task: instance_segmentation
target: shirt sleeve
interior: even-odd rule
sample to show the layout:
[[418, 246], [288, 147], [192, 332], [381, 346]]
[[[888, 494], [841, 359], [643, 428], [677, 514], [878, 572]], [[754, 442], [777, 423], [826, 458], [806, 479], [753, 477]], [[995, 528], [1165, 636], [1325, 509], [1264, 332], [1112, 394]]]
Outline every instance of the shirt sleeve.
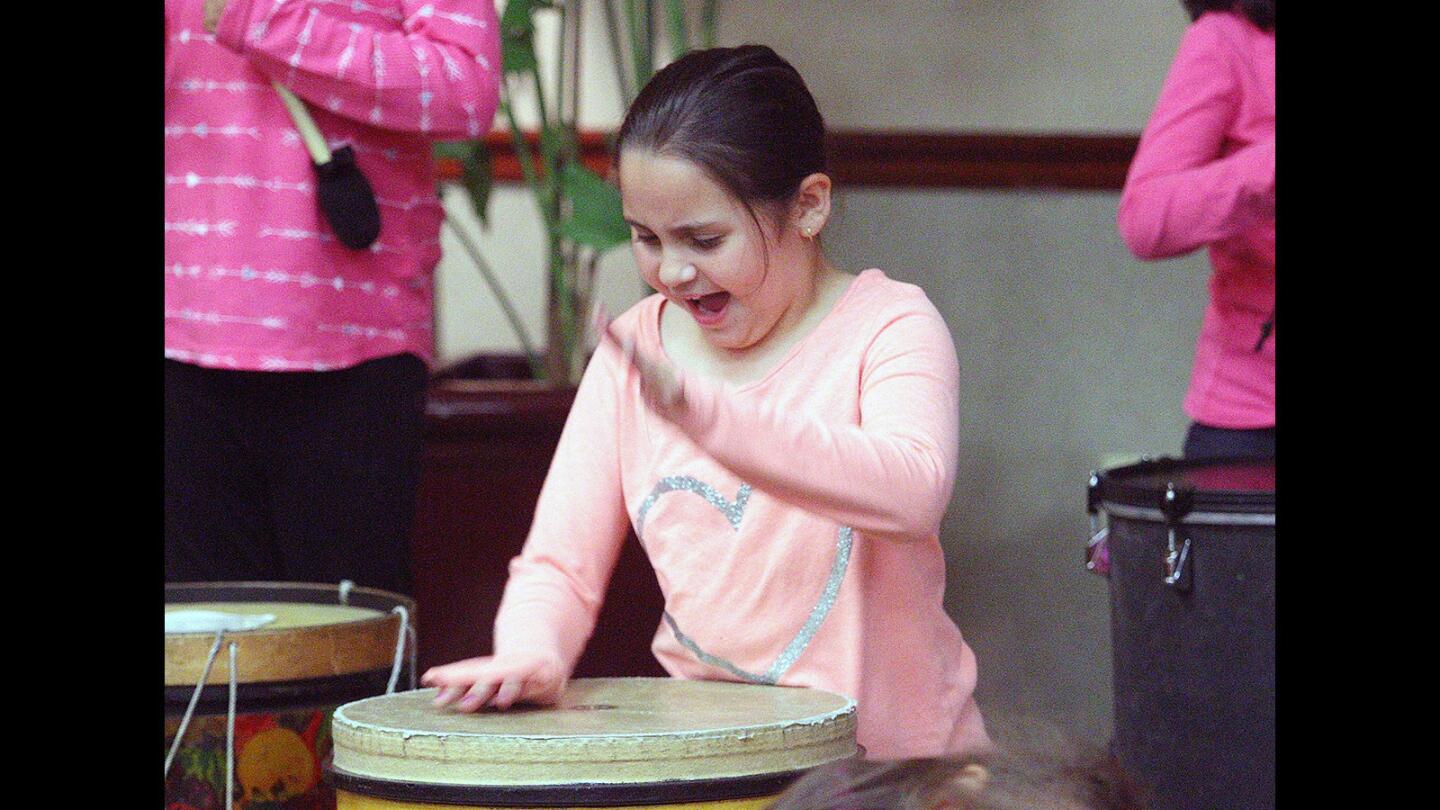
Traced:
[[927, 538], [935, 534], [951, 497], [958, 457], [958, 362], [950, 333], [939, 313], [926, 300], [924, 308], [913, 307], [888, 313], [861, 357], [859, 424], [836, 424], [805, 413], [777, 407], [771, 402], [728, 394], [724, 385], [693, 377], [684, 378], [687, 409], [676, 424], [717, 461], [748, 482], [772, 496], [865, 533], [898, 540]]
[[1186, 31], [1129, 170], [1120, 200], [1117, 221], [1120, 232], [1131, 252], [1141, 259], [1159, 259], [1185, 254], [1203, 246], [1244, 232], [1260, 219], [1273, 215], [1275, 200], [1275, 141], [1273, 135], [1221, 157], [1228, 133], [1237, 116], [1242, 88], [1234, 61], [1237, 52], [1225, 44], [1213, 15], [1204, 15]]
[[434, 138], [479, 137], [489, 130], [498, 104], [501, 67], [498, 22], [494, 4], [486, 0], [399, 0], [394, 25], [367, 24], [332, 16], [322, 0], [230, 0], [217, 25], [216, 41], [246, 57], [254, 67], [310, 103], [352, 120], [384, 129], [425, 134]]
[[568, 671], [572, 670], [593, 631], [610, 576], [630, 527], [621, 485], [618, 443], [618, 399], [615, 352], [602, 346], [592, 359], [581, 382], [537, 502], [535, 516], [523, 550], [509, 565], [509, 577], [494, 626], [494, 650], [497, 655], [519, 650], [557, 655]]

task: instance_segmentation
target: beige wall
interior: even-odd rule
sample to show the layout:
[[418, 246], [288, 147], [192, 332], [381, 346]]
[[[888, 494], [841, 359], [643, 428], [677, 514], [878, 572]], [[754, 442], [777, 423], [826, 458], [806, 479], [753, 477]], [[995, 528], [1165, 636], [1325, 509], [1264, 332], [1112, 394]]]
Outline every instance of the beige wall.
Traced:
[[[962, 364], [962, 460], [956, 491], [942, 534], [951, 570], [947, 605], [979, 656], [981, 705], [993, 713], [1020, 711], [1054, 717], [1099, 739], [1108, 734], [1111, 721], [1107, 588], [1080, 565], [1085, 536], [1084, 487], [1087, 472], [1118, 456], [1177, 452], [1184, 421], [1179, 409], [1205, 293], [1205, 262], [1200, 255], [1147, 266], [1130, 258], [1114, 232], [1115, 193], [1019, 191], [939, 191], [841, 188], [838, 217], [824, 238], [833, 260], [852, 271], [875, 265], [925, 288], [950, 323]], [[1012, 1], [721, 0], [720, 43], [764, 42], [792, 61], [807, 79], [832, 127], [1003, 132], [1129, 133], [1141, 129], [1187, 19], [1176, 0], [1050, 0]], [[439, 352], [443, 360], [516, 347], [494, 303], [447, 234], [438, 280]], [[540, 332], [543, 289], [532, 204], [518, 185], [497, 190], [491, 229], [478, 238], [535, 334]], [[581, 116], [585, 127], [614, 127], [621, 115], [595, 2], [591, 0], [588, 97]], [[643, 292], [627, 252], [609, 255], [601, 272], [602, 295], [613, 311], [623, 310]], [[449, 209], [475, 229], [462, 200], [455, 197]]]
[[977, 693], [984, 710], [1055, 718], [1098, 739], [1108, 735], [1111, 721], [1108, 592], [1105, 580], [1083, 570], [1083, 550], [1088, 531], [1084, 492], [1088, 473], [1111, 457], [1175, 454], [1185, 422], [1180, 407], [1205, 297], [1206, 264], [1200, 255], [1147, 266], [1129, 257], [1114, 228], [1116, 194], [1091, 192], [939, 191], [854, 190], [846, 194], [835, 227], [826, 231], [826, 251], [843, 267], [881, 266], [891, 276], [921, 285], [947, 319], [961, 364], [961, 447], [956, 489], [940, 535], [948, 558], [947, 607], [977, 654], [981, 673]]

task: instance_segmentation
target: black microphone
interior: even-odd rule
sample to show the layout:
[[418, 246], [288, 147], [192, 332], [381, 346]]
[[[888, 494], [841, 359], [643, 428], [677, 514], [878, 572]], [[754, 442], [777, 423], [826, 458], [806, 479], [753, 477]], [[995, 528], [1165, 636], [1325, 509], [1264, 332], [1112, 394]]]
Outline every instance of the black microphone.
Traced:
[[332, 153], [302, 101], [278, 82], [271, 82], [284, 102], [310, 154], [316, 177], [317, 200], [321, 211], [339, 241], [348, 248], [359, 250], [367, 248], [378, 238], [381, 224], [379, 210], [372, 187], [356, 162], [353, 148], [347, 144]]

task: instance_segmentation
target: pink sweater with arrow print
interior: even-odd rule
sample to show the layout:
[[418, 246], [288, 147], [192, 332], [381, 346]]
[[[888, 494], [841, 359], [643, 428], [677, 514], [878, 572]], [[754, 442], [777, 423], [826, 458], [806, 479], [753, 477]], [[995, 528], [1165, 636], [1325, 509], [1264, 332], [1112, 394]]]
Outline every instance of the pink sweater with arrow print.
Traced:
[[[165, 0], [165, 356], [209, 367], [254, 370], [322, 370], [345, 367], [378, 357], [410, 352], [428, 361], [433, 353], [431, 273], [440, 256], [439, 229], [443, 218], [429, 145], [434, 140], [481, 137], [490, 129], [498, 100], [500, 59], [497, 17], [491, 0], [229, 0], [213, 37], [203, 29], [203, 0]], [[378, 240], [368, 250], [354, 251], [337, 242], [317, 207], [311, 159], [271, 80], [278, 80], [303, 100], [332, 149], [349, 144], [376, 194], [383, 223]]]
[[[590, 634], [627, 529], [633, 526], [655, 569], [666, 604], [651, 650], [672, 676], [815, 687], [851, 696], [858, 703], [859, 741], [874, 758], [940, 755], [988, 743], [983, 721], [972, 696], [977, 674], [975, 657], [944, 608], [945, 562], [937, 530], [952, 493], [958, 453], [958, 365], [950, 332], [922, 290], [868, 269], [857, 278], [831, 313], [765, 379], [735, 388], [691, 375], [684, 380], [689, 409], [682, 425], [669, 422], [646, 408], [633, 370], [611, 343], [600, 347], [585, 374], [540, 497], [525, 549], [514, 559], [495, 629], [495, 651], [552, 651], [572, 668]], [[617, 332], [658, 356], [663, 296], [644, 299], [614, 323]]]
[[1261, 428], [1275, 426], [1276, 333], [1265, 328], [1274, 326], [1276, 286], [1276, 137], [1275, 34], [1258, 28], [1240, 13], [1205, 12], [1187, 29], [1142, 137], [1121, 195], [1117, 219], [1120, 233], [1136, 257], [1160, 260], [1206, 248], [1213, 271], [1208, 285], [1210, 294], [1196, 346], [1190, 384], [1184, 405], [1187, 414], [1202, 424], [1227, 428]]

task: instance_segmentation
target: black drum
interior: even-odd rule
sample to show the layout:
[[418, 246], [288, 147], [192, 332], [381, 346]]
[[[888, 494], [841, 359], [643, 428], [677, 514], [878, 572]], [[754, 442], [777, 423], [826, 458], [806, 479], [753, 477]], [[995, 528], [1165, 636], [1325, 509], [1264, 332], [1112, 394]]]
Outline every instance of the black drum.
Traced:
[[1089, 509], [1108, 516], [1108, 537], [1101, 531], [1091, 541], [1091, 569], [1103, 571], [1108, 564], [1112, 626], [1115, 732], [1113, 748], [1122, 765], [1151, 790], [1153, 810], [1246, 810], [1275, 806], [1275, 461], [1240, 459], [1177, 460], [1161, 459], [1111, 469], [1090, 478]]

